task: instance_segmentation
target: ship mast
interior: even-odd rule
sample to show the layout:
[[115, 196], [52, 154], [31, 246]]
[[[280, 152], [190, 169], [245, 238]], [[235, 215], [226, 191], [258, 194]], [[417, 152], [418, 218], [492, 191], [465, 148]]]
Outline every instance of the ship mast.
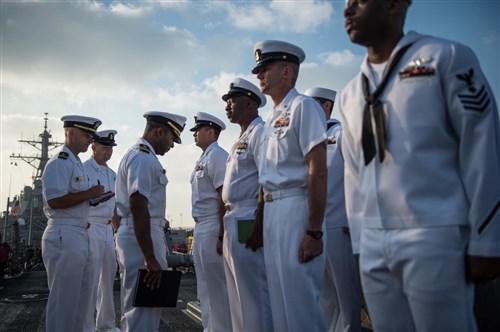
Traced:
[[44, 113], [45, 115], [44, 119], [45, 121], [44, 128], [44, 132], [39, 135], [41, 140], [20, 140], [17, 142], [26, 143], [34, 147], [41, 152], [41, 155], [32, 156], [20, 155], [21, 154], [16, 155], [13, 153], [9, 158], [15, 159], [19, 159], [24, 161], [37, 170], [34, 176], [33, 175], [33, 180], [37, 180], [41, 179], [42, 174], [45, 167], [49, 159], [48, 152], [64, 144], [59, 142], [52, 142], [51, 140], [52, 136], [47, 128], [48, 113]]

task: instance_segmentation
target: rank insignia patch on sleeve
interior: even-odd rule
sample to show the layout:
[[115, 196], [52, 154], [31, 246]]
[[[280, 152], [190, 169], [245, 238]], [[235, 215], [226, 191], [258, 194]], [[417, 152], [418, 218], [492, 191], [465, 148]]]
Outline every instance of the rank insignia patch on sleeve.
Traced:
[[458, 94], [458, 96], [465, 110], [467, 110], [481, 113], [488, 109], [490, 103], [490, 99], [487, 91], [483, 84], [479, 90], [477, 89], [474, 83], [474, 70], [472, 67], [467, 73], [457, 74], [456, 76], [460, 81], [464, 81], [467, 85], [467, 89], [466, 93]]

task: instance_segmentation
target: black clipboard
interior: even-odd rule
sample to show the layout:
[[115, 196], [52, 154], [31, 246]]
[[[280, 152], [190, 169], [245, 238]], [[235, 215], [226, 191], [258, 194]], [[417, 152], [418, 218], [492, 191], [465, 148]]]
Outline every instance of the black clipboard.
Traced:
[[92, 206], [96, 206], [103, 202], [108, 200], [115, 195], [115, 193], [111, 191], [108, 191], [96, 198], [90, 200], [90, 205]]
[[159, 288], [151, 289], [147, 287], [145, 282], [143, 281], [147, 271], [146, 269], [139, 269], [133, 301], [133, 307], [176, 307], [182, 273], [178, 271], [162, 270], [162, 276], [161, 283]]

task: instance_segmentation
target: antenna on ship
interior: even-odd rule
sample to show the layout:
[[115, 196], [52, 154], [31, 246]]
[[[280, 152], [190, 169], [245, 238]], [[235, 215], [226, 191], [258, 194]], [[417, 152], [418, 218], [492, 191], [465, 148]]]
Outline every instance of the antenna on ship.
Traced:
[[[43, 231], [45, 229], [47, 220], [43, 212], [42, 183], [41, 178], [45, 167], [50, 158], [48, 153], [52, 150], [64, 144], [64, 143], [52, 141], [52, 136], [48, 128], [48, 113], [44, 113], [44, 131], [38, 135], [39, 139], [27, 140], [17, 140], [21, 143], [26, 143], [32, 146], [41, 152], [34, 155], [14, 154], [10, 155], [10, 159], [18, 159], [22, 160], [34, 168], [36, 173], [32, 176], [33, 182], [32, 187], [25, 187], [18, 196], [17, 201], [20, 207], [20, 213], [16, 217], [18, 221], [21, 220], [29, 219], [29, 227], [28, 234], [21, 234], [23, 237], [28, 239], [28, 245], [32, 245], [35, 241], [39, 242]], [[19, 233], [16, 229], [15, 244], [19, 248]], [[7, 212], [4, 223], [4, 228], [7, 228], [7, 220], [9, 215]], [[12, 224], [18, 228], [20, 225], [16, 222]]]
[[18, 154], [19, 155], [12, 154], [9, 158], [23, 160], [34, 168], [35, 168], [36, 172], [32, 179], [35, 181], [41, 179], [42, 174], [46, 164], [50, 158], [49, 157], [48, 152], [64, 144], [60, 142], [52, 142], [52, 136], [48, 130], [47, 124], [48, 118], [48, 113], [43, 113], [45, 114], [44, 121], [44, 131], [39, 136], [40, 140], [17, 140], [21, 143], [26, 143], [34, 147], [42, 153], [35, 156], [30, 156]]

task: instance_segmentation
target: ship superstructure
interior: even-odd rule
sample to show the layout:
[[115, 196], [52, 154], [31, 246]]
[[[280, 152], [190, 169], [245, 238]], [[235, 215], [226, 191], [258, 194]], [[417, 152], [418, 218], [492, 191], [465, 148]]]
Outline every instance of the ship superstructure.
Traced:
[[7, 241], [12, 243], [14, 247], [22, 250], [21, 246], [31, 246], [35, 248], [40, 248], [40, 240], [47, 223], [47, 219], [43, 212], [42, 184], [41, 179], [45, 166], [50, 158], [49, 152], [65, 143], [52, 141], [52, 136], [47, 125], [48, 117], [48, 113], [45, 113], [44, 122], [44, 129], [42, 133], [38, 135], [38, 139], [28, 140], [22, 139], [18, 142], [30, 145], [39, 151], [33, 155], [13, 154], [10, 157], [15, 164], [19, 160], [24, 161], [34, 168], [34, 172], [32, 178], [32, 186], [25, 186], [19, 195], [9, 198], [10, 212], [3, 215], [4, 228], [4, 237]]

